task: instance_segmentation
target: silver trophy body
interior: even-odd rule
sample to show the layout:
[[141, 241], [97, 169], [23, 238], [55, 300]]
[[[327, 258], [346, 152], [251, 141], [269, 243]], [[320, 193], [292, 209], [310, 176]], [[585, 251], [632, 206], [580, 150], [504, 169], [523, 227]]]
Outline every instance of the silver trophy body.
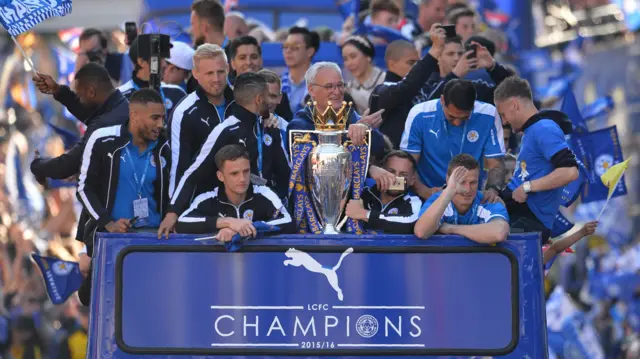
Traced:
[[342, 138], [346, 131], [317, 131], [318, 143], [308, 157], [308, 175], [306, 176], [312, 199], [318, 218], [322, 225], [324, 234], [338, 234], [337, 226], [341, 214], [345, 207], [351, 183], [352, 173], [352, 162], [351, 153], [344, 148]]

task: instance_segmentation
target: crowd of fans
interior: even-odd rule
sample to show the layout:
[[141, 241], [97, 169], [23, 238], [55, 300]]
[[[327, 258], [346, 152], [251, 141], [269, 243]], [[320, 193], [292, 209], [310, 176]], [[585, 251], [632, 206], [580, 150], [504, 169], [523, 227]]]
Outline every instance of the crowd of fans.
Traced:
[[[542, 109], [527, 82], [518, 78], [506, 54], [507, 39], [501, 32], [488, 28], [465, 1], [422, 0], [415, 20], [404, 16], [404, 1], [384, 0], [365, 2], [359, 15], [347, 17], [341, 32], [295, 26], [275, 32], [245, 18], [240, 12], [226, 12], [217, 0], [195, 0], [191, 10], [191, 32], [194, 46], [174, 40], [170, 58], [163, 62], [163, 86], [157, 91], [149, 90], [150, 60], [138, 54], [136, 39], [121, 53], [108, 52], [108, 38], [98, 29], [85, 29], [79, 39], [73, 86], [69, 87], [44, 58], [35, 60], [39, 75], [32, 77], [31, 103], [12, 88], [10, 109], [1, 115], [0, 180], [5, 191], [0, 192], [0, 265], [3, 305], [0, 321], [0, 351], [11, 358], [78, 358], [86, 349], [88, 318], [89, 282], [63, 305], [54, 306], [48, 301], [40, 273], [28, 258], [32, 251], [80, 263], [84, 275], [89, 274], [93, 240], [97, 230], [119, 233], [135, 230], [151, 230], [170, 239], [171, 233], [217, 233], [218, 240], [228, 242], [236, 235], [256, 236], [255, 221], [277, 226], [285, 233], [295, 233], [297, 226], [287, 193], [291, 162], [289, 132], [314, 129], [313, 112], [338, 111], [344, 101], [352, 102], [347, 137], [357, 144], [372, 131], [370, 179], [361, 200], [347, 203], [346, 216], [365, 223], [365, 228], [386, 233], [413, 233], [424, 239], [437, 232], [463, 235], [477, 242], [491, 244], [505, 240], [510, 232], [538, 231], [548, 241], [562, 188], [577, 177], [577, 166], [563, 136], [569, 132], [566, 115]], [[579, 310], [597, 315], [598, 339], [609, 358], [638, 355], [638, 338], [631, 315], [611, 316], [619, 298], [603, 297], [586, 304], [573, 287], [566, 292]], [[279, 74], [263, 68], [261, 43], [280, 40], [286, 69]], [[339, 43], [346, 73], [337, 64], [313, 61], [323, 41]], [[82, 124], [83, 137], [69, 141], [75, 132], [47, 125], [62, 113], [59, 103]], [[360, 23], [394, 29], [412, 40], [389, 41], [386, 37], [354, 33]], [[592, 223], [552, 249], [556, 254], [592, 234], [597, 224]], [[384, 70], [373, 63], [380, 44], [386, 45]], [[405, 189], [390, 190], [397, 177], [405, 178]], [[540, 137], [535, 143], [520, 140], [524, 131]], [[552, 180], [540, 180], [555, 172]], [[21, 80], [31, 74], [19, 72]]]

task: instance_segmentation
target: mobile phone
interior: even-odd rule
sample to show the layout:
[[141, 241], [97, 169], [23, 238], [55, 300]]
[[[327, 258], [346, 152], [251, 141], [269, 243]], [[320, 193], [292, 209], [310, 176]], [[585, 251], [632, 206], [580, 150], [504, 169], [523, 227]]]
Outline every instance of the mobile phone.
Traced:
[[469, 44], [467, 47], [467, 51], [473, 51], [468, 57], [469, 59], [476, 58], [477, 56], [477, 44]]
[[404, 177], [396, 177], [395, 181], [393, 185], [389, 187], [389, 190], [396, 191], [404, 191], [406, 188], [406, 181]]
[[137, 30], [137, 26], [136, 22], [126, 22], [125, 25], [125, 30], [127, 45], [131, 45], [136, 38], [138, 34]]
[[446, 38], [453, 38], [457, 36], [456, 30], [455, 29], [455, 25], [442, 25], [437, 27], [444, 29], [445, 31]]

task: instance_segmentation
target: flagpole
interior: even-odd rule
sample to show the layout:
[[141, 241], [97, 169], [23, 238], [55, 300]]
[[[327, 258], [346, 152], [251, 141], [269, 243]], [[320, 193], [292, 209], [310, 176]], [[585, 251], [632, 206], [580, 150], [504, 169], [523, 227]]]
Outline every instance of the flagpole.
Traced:
[[11, 35], [11, 37], [13, 41], [16, 45], [22, 54], [25, 59], [31, 67], [31, 71], [34, 77], [38, 77], [35, 68], [31, 59], [26, 53], [17, 40], [15, 36]]
[[621, 175], [618, 179], [613, 187], [613, 192], [612, 190], [610, 197], [609, 195], [601, 211], [598, 216], [596, 221], [599, 221], [601, 216], [610, 200], [613, 196], [613, 194], [623, 176]]

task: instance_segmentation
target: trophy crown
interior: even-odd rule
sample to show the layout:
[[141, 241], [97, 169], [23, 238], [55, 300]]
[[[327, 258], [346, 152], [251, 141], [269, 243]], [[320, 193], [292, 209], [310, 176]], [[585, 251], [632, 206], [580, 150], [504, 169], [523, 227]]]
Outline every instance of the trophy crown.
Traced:
[[315, 100], [313, 103], [309, 102], [308, 105], [313, 106], [312, 115], [315, 129], [321, 131], [341, 131], [347, 129], [349, 116], [352, 106], [352, 102], [347, 103], [346, 101], [342, 101], [342, 106], [337, 112], [333, 109], [331, 100], [327, 102], [327, 108], [322, 112], [319, 111]]

